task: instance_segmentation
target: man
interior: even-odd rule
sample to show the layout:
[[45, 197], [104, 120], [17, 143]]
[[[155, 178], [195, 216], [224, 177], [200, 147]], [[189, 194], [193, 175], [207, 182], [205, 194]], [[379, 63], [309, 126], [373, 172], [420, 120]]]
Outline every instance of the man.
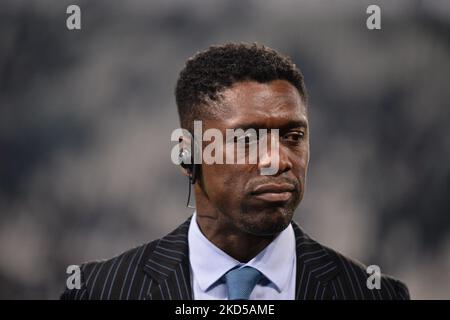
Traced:
[[176, 99], [182, 127], [192, 133], [194, 120], [201, 120], [204, 130], [215, 128], [225, 135], [226, 129], [278, 129], [277, 169], [274, 175], [261, 175], [262, 170], [267, 167], [275, 156], [274, 152], [265, 152], [255, 163], [233, 164], [203, 163], [194, 165], [189, 161], [192, 153], [184, 151], [192, 143], [186, 136], [181, 139], [182, 170], [194, 185], [196, 210], [190, 218], [167, 236], [126, 252], [110, 260], [83, 264], [81, 289], [65, 290], [62, 299], [409, 299], [409, 292], [405, 285], [387, 275], [380, 275], [378, 288], [370, 285], [366, 267], [312, 240], [291, 218], [304, 195], [309, 157], [309, 136], [307, 95], [302, 74], [288, 58], [265, 46], [242, 44], [227, 44], [211, 47], [189, 59], [180, 74], [176, 89]]

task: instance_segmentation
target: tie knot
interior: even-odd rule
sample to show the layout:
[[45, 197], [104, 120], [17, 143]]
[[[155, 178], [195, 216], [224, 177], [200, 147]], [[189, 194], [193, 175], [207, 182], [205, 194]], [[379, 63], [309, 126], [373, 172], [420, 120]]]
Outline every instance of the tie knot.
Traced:
[[225, 274], [225, 278], [226, 284], [228, 291], [228, 300], [248, 300], [251, 293], [258, 282], [262, 276], [261, 272], [254, 268], [246, 266], [247, 267], [232, 269]]

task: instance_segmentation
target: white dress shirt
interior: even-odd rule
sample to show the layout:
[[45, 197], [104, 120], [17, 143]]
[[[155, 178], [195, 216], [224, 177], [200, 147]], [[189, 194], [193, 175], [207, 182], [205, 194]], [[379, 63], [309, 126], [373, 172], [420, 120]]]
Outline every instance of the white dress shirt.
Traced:
[[197, 216], [195, 212], [190, 223], [188, 234], [190, 267], [191, 275], [191, 283], [193, 290], [193, 295], [195, 300], [205, 300], [212, 299], [222, 300], [227, 299], [227, 289], [224, 281], [220, 280], [225, 273], [236, 266], [242, 267], [249, 266], [257, 269], [265, 276], [255, 287], [250, 296], [249, 300], [263, 300], [267, 299], [282, 300], [292, 300], [295, 298], [296, 272], [296, 262], [295, 237], [292, 225], [290, 225], [284, 230], [263, 250], [256, 256], [247, 263], [242, 263], [236, 260], [217, 247], [203, 235], [197, 223]]

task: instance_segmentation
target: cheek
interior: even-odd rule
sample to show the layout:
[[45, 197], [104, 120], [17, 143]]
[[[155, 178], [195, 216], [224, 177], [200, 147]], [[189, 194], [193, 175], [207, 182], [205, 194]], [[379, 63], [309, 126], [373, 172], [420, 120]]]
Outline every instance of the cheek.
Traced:
[[301, 165], [304, 169], [306, 173], [310, 157], [310, 152], [309, 141], [308, 141], [304, 148], [303, 153], [302, 151], [301, 161]]
[[231, 170], [226, 170], [226, 165], [216, 164], [212, 165], [202, 165], [202, 180], [204, 189], [210, 198], [216, 198], [222, 196], [227, 193], [227, 189], [232, 189], [234, 173], [229, 171]]
[[215, 194], [223, 192], [222, 189], [224, 184], [222, 180], [224, 175], [218, 170], [217, 165], [207, 165], [203, 164], [201, 169], [202, 181], [202, 186], [205, 192], [210, 198], [215, 196]]
[[295, 172], [300, 173], [298, 174], [302, 177], [306, 176], [308, 166], [309, 162], [309, 147], [306, 147], [299, 152], [297, 152], [294, 156], [294, 164]]
[[245, 170], [243, 165], [236, 165], [217, 164], [213, 165], [202, 165], [203, 186], [206, 193], [210, 199], [215, 202], [221, 202], [239, 199], [243, 193], [243, 191], [245, 184], [248, 179], [247, 171]]
[[305, 154], [307, 155], [302, 156], [300, 160], [300, 164], [299, 164], [301, 169], [303, 173], [303, 175], [306, 175], [309, 162], [309, 154]]

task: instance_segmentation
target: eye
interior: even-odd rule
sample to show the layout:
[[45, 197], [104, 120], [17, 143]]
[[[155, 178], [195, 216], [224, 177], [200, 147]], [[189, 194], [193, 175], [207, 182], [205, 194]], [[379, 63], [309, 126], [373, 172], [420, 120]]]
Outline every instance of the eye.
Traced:
[[290, 132], [285, 135], [283, 137], [286, 141], [294, 143], [298, 143], [304, 139], [305, 133], [301, 131], [296, 131], [294, 132]]

